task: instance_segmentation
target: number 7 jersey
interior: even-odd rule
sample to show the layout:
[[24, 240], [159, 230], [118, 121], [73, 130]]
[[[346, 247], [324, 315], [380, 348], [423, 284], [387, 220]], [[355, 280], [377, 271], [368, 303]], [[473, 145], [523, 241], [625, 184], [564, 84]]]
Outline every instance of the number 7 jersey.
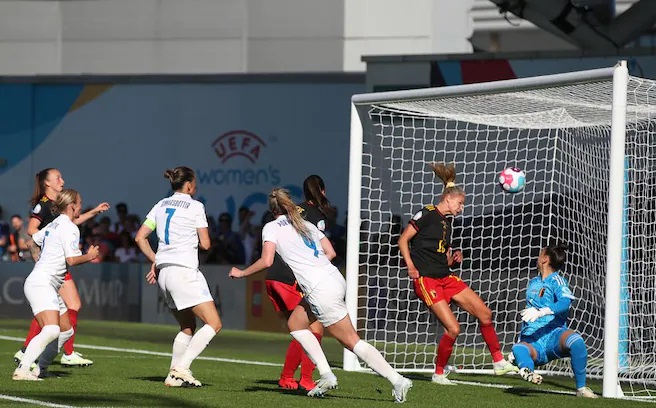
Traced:
[[291, 268], [302, 291], [307, 295], [331, 273], [337, 270], [324, 253], [320, 242], [325, 236], [314, 224], [304, 221], [311, 234], [311, 239], [303, 237], [294, 229], [291, 223], [284, 214], [264, 226], [262, 233], [262, 242], [273, 242], [276, 246], [276, 251], [287, 265]]
[[158, 246], [156, 254], [156, 265], [172, 264], [197, 269], [199, 264], [198, 253], [198, 245], [199, 241], [197, 228], [207, 228], [208, 224], [204, 206], [201, 202], [194, 200], [189, 194], [175, 193], [173, 195], [158, 202], [147, 215], [144, 224], [156, 231], [158, 238]]

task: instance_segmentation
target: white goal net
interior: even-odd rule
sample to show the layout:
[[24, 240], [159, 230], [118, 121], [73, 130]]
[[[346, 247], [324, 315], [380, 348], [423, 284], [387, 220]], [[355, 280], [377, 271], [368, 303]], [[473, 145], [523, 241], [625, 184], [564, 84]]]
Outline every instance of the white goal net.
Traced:
[[[636, 396], [656, 396], [656, 134], [656, 82], [630, 76], [628, 81], [624, 164], [625, 187], [614, 187], [622, 195], [621, 230], [609, 229], [611, 118], [613, 102], [613, 69], [427, 90], [354, 96], [354, 109], [362, 126], [361, 141], [355, 125], [350, 195], [361, 198], [349, 208], [349, 241], [348, 277], [350, 309], [362, 337], [375, 345], [398, 370], [433, 371], [436, 346], [443, 330], [425, 306], [416, 298], [396, 243], [402, 228], [421, 207], [438, 202], [443, 186], [426, 164], [432, 162], [456, 163], [457, 183], [467, 194], [465, 212], [453, 220], [452, 244], [464, 253], [465, 260], [455, 271], [490, 307], [505, 355], [518, 339], [527, 282], [537, 275], [535, 260], [542, 246], [563, 241], [573, 246], [563, 271], [576, 297], [570, 312], [570, 327], [583, 335], [589, 350], [588, 376], [603, 377], [607, 252], [608, 235], [621, 236], [621, 276], [618, 360], [618, 375], [624, 392]], [[491, 369], [491, 359], [474, 318], [452, 305], [462, 329], [449, 364], [462, 371]], [[526, 189], [516, 194], [504, 193], [497, 183], [498, 173], [511, 165], [526, 171]], [[550, 373], [571, 375], [567, 358], [540, 368]], [[354, 367], [345, 355], [345, 367]]]

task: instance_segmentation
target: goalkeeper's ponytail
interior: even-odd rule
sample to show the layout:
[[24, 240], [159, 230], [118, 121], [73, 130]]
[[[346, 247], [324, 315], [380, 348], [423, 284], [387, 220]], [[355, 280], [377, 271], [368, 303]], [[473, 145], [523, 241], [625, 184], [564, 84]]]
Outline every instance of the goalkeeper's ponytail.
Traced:
[[563, 243], [547, 246], [544, 250], [546, 255], [549, 259], [550, 266], [555, 270], [560, 270], [566, 262], [566, 251], [571, 250], [570, 245]]

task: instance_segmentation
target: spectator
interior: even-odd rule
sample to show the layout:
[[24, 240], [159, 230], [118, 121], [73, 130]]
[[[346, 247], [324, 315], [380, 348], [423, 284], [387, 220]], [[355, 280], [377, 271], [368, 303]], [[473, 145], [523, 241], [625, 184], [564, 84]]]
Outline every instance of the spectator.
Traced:
[[251, 222], [251, 218], [256, 214], [247, 207], [240, 207], [238, 213], [239, 231], [239, 235], [244, 248], [245, 258], [246, 262], [251, 262], [253, 259], [253, 255], [255, 244], [255, 237], [254, 228]]
[[134, 243], [133, 239], [128, 231], [125, 230], [119, 234], [119, 247], [115, 250], [114, 255], [116, 261], [121, 263], [134, 262], [138, 261], [138, 253]]
[[3, 216], [3, 210], [0, 205], [0, 260], [8, 260], [8, 255], [6, 250], [9, 243], [9, 238], [10, 232], [9, 225], [4, 221]]
[[27, 234], [22, 217], [19, 215], [13, 215], [11, 218], [11, 222], [13, 230], [9, 237], [10, 239], [10, 243], [8, 247], [8, 252], [10, 260], [14, 262], [21, 261], [32, 261], [33, 259], [29, 249], [28, 243], [31, 241], [31, 237]]
[[245, 263], [245, 258], [244, 247], [237, 232], [232, 231], [232, 217], [227, 213], [223, 213], [219, 216], [218, 223], [218, 232], [217, 237], [209, 251], [206, 261], [208, 263], [218, 263], [240, 265]]
[[124, 223], [128, 218], [128, 208], [126, 203], [121, 202], [121, 203], [116, 204], [117, 222], [114, 223], [113, 233], [114, 232], [118, 234], [124, 230]]
[[86, 250], [83, 252], [88, 252], [88, 248], [94, 246], [98, 246], [99, 250], [99, 255], [94, 259], [89, 262], [94, 263], [111, 262], [113, 259], [113, 254], [111, 248], [107, 242], [103, 240], [102, 236], [98, 234], [93, 234], [87, 238], [86, 243]]

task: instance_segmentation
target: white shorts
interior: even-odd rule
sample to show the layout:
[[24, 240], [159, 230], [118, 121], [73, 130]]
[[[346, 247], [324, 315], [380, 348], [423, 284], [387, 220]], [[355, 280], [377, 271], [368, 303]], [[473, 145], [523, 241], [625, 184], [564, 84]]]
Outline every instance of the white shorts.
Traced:
[[49, 282], [38, 279], [31, 279], [28, 277], [25, 282], [24, 287], [24, 292], [35, 316], [41, 312], [51, 310], [58, 310], [60, 315], [62, 315], [67, 312], [67, 307], [59, 294], [57, 289]]
[[336, 270], [325, 278], [326, 279], [314, 288], [304, 298], [309, 305], [312, 312], [325, 328], [340, 321], [348, 314], [345, 302], [346, 284], [344, 277]]
[[162, 269], [160, 269], [158, 279], [158, 284], [164, 295], [169, 308], [179, 310], [183, 310], [205, 302], [213, 302], [214, 300], [211, 294], [206, 280], [203, 274], [198, 270], [176, 265], [162, 265]]

